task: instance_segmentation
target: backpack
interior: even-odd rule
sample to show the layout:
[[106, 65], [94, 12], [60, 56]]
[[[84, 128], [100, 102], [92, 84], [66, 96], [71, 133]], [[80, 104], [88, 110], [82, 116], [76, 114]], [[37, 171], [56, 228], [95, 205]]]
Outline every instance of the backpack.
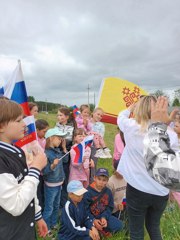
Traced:
[[144, 159], [146, 168], [149, 175], [157, 182], [167, 188], [171, 190], [178, 191], [180, 192], [180, 151], [174, 152], [170, 147], [170, 140], [168, 135], [166, 131], [167, 129], [167, 125], [159, 123], [153, 123], [149, 128], [148, 132], [145, 137], [144, 140]]

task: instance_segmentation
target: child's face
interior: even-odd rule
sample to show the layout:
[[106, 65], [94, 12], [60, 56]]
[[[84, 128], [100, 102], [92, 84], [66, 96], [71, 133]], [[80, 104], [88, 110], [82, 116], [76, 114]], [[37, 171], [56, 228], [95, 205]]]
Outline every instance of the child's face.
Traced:
[[18, 140], [24, 137], [24, 134], [26, 125], [23, 120], [23, 116], [19, 116], [16, 120], [12, 121], [8, 122], [10, 123], [5, 124], [1, 127], [0, 128], [0, 140], [5, 142], [11, 144], [13, 140]]
[[40, 139], [44, 138], [46, 133], [48, 129], [48, 127], [44, 128], [46, 129], [40, 129], [42, 130], [37, 129], [37, 135]]
[[62, 137], [58, 136], [52, 136], [51, 139], [51, 146], [54, 147], [59, 147], [59, 145], [60, 145], [62, 141]]
[[175, 123], [174, 127], [174, 131], [179, 135], [180, 135], [180, 121], [175, 121], [174, 125]]
[[34, 115], [35, 119], [37, 117], [38, 113], [38, 108], [39, 107], [35, 106], [31, 109], [31, 112], [30, 110], [31, 115]]
[[59, 123], [62, 124], [67, 124], [67, 122], [69, 118], [69, 116], [68, 116], [63, 113], [59, 111], [58, 110], [57, 118]]
[[90, 112], [89, 108], [85, 108], [81, 113], [82, 117], [86, 119], [89, 118], [90, 114]]
[[74, 193], [69, 193], [69, 196], [73, 203], [76, 204], [82, 201], [83, 197], [83, 195], [77, 196], [79, 195], [75, 195]]
[[96, 188], [98, 191], [102, 191], [105, 186], [106, 186], [108, 181], [108, 177], [104, 176], [95, 176], [94, 179]]
[[93, 113], [93, 120], [96, 122], [100, 122], [103, 116], [103, 112], [101, 110], [97, 110], [97, 111]]
[[74, 138], [74, 142], [78, 144], [82, 142], [84, 140], [85, 136], [84, 134], [82, 135], [76, 135]]

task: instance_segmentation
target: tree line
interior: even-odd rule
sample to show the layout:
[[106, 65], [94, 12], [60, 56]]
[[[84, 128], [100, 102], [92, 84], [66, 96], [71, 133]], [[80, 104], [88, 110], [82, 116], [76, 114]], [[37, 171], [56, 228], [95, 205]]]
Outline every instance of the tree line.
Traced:
[[[34, 97], [33, 96], [29, 96], [28, 99], [29, 102], [34, 102], [38, 105], [39, 111], [46, 112], [57, 113], [58, 108], [59, 108], [65, 105], [63, 105], [59, 103], [55, 103], [44, 101], [36, 101]], [[180, 107], [180, 89], [174, 91], [174, 97], [171, 104], [169, 104], [173, 107]], [[158, 97], [159, 96], [165, 96], [169, 98], [170, 100], [170, 97], [165, 93], [161, 90], [157, 90], [156, 92], [152, 93], [150, 93]], [[93, 111], [95, 106], [94, 104], [89, 104], [90, 106], [91, 111]], [[72, 110], [72, 106], [65, 106], [71, 108], [69, 109]]]

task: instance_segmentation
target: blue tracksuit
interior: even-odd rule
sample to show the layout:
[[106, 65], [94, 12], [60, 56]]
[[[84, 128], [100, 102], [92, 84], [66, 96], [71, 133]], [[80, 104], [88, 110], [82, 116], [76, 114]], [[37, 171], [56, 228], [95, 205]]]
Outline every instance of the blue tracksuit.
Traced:
[[84, 200], [86, 207], [87, 212], [89, 216], [93, 219], [98, 219], [105, 218], [107, 221], [107, 227], [105, 230], [109, 231], [114, 233], [115, 232], [122, 230], [123, 225], [121, 221], [113, 216], [112, 215], [112, 211], [114, 207], [114, 201], [112, 193], [110, 189], [106, 187], [101, 191], [103, 192], [98, 192], [95, 188], [95, 182], [92, 183], [92, 184], [88, 186], [87, 190], [89, 191], [84, 194]]
[[93, 220], [89, 218], [89, 217], [85, 208], [85, 205], [83, 199], [76, 207], [74, 204], [71, 200], [68, 200], [62, 210], [61, 221], [61, 226], [58, 235], [58, 239], [61, 240], [90, 240], [89, 234], [89, 230], [91, 229], [93, 224]]

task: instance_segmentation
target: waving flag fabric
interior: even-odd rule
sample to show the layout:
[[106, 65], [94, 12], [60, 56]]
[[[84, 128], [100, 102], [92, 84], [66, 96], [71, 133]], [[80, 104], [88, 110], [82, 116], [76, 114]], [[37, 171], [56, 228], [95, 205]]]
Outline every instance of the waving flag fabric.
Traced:
[[124, 196], [122, 200], [122, 203], [125, 207], [126, 203], [126, 197]]
[[74, 147], [73, 146], [73, 150], [74, 150], [76, 154], [74, 159], [74, 163], [82, 163], [83, 161], [83, 155], [85, 146], [84, 146], [83, 142], [81, 143], [80, 143]]
[[94, 136], [92, 135], [87, 136], [84, 140], [85, 144], [85, 149], [88, 145], [90, 147], [92, 145], [93, 139]]
[[73, 151], [74, 150], [76, 154], [74, 159], [74, 163], [81, 163], [83, 162], [83, 158], [85, 150], [85, 149], [87, 146], [91, 146], [91, 145], [93, 141], [93, 135], [89, 135], [91, 136], [87, 136], [82, 142], [77, 145], [73, 147]]
[[23, 119], [26, 124], [25, 135], [21, 140], [15, 142], [15, 146], [16, 145], [20, 147], [23, 147], [24, 151], [34, 148], [34, 145], [37, 145], [36, 129], [35, 125], [34, 116], [30, 116], [30, 113], [28, 105], [28, 100], [25, 83], [23, 79], [23, 75], [21, 67], [21, 64], [20, 59], [16, 68], [9, 79], [4, 85], [4, 86], [0, 88], [0, 94], [1, 94], [14, 101], [18, 103], [22, 106], [24, 113], [27, 117]]
[[14, 101], [18, 103], [23, 107], [24, 113], [26, 115], [30, 115], [30, 112], [28, 106], [28, 99], [26, 90], [25, 83], [23, 79], [23, 75], [21, 67], [21, 63], [19, 60], [16, 68], [12, 74], [10, 78], [0, 90], [0, 94], [1, 94]]
[[80, 112], [77, 106], [75, 105], [71, 108], [73, 108], [73, 115], [75, 119], [79, 113], [80, 115]]
[[105, 113], [102, 120], [104, 122], [115, 124], [117, 124], [117, 117], [120, 111], [124, 110], [125, 109], [138, 100], [140, 95], [148, 95], [148, 93], [138, 86], [131, 82], [118, 78], [114, 77], [110, 77], [103, 80], [100, 88], [98, 102], [97, 107], [99, 107], [103, 109]]
[[21, 147], [22, 147], [32, 142], [37, 139], [36, 132], [35, 124], [34, 120], [34, 116], [29, 116], [23, 119], [24, 123], [25, 121], [26, 126], [25, 133], [23, 138], [15, 142], [15, 145]]

